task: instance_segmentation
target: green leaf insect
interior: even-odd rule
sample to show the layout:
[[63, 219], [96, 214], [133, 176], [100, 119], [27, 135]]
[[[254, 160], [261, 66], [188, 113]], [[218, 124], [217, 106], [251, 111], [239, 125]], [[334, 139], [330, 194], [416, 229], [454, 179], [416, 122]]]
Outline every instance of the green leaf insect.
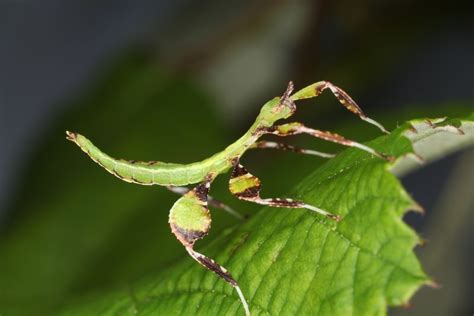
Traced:
[[[298, 121], [277, 125], [277, 121], [291, 117], [296, 111], [295, 101], [316, 97], [328, 88], [343, 106], [363, 120], [377, 127], [385, 133], [389, 133], [381, 124], [366, 116], [360, 108], [348, 94], [338, 87], [327, 81], [320, 81], [304, 88], [293, 94], [293, 83], [289, 82], [287, 89], [281, 97], [276, 97], [264, 104], [254, 123], [245, 134], [222, 151], [202, 161], [188, 164], [167, 163], [155, 161], [145, 162], [114, 159], [100, 150], [90, 141], [82, 135], [67, 131], [67, 139], [76, 143], [93, 160], [113, 175], [125, 181], [142, 185], [161, 185], [183, 196], [170, 208], [169, 221], [173, 233], [184, 246], [189, 255], [201, 265], [215, 273], [235, 288], [242, 303], [246, 315], [250, 315], [249, 306], [237, 282], [225, 268], [209, 258], [193, 249], [195, 242], [209, 233], [211, 218], [208, 205], [223, 209], [240, 218], [240, 215], [223, 203], [209, 196], [210, 185], [217, 176], [233, 169], [229, 185], [230, 192], [239, 199], [273, 207], [288, 208], [302, 208], [313, 211], [333, 220], [340, 221], [342, 217], [299, 200], [284, 198], [264, 198], [260, 197], [261, 181], [238, 162], [248, 149], [269, 148], [285, 150], [328, 158], [335, 156], [313, 150], [299, 148], [282, 143], [258, 140], [263, 136], [269, 134], [283, 137], [300, 134], [304, 134], [350, 147], [358, 148], [382, 159], [391, 160], [392, 158], [369, 147], [336, 134], [307, 127]], [[190, 184], [198, 184], [191, 191], [184, 186]]]

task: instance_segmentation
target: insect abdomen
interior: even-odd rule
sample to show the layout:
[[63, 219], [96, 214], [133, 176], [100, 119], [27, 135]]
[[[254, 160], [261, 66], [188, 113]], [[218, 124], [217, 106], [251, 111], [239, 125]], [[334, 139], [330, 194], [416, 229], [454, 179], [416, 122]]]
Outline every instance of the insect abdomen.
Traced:
[[105, 169], [110, 173], [124, 181], [144, 185], [173, 185], [177, 186], [195, 183], [202, 181], [206, 176], [208, 172], [205, 165], [191, 164], [187, 165], [179, 164], [167, 163], [156, 161], [145, 162], [129, 160], [115, 159], [106, 154], [99, 149], [89, 140], [85, 137], [79, 134], [70, 132], [66, 132], [67, 138], [75, 143], [94, 161]]

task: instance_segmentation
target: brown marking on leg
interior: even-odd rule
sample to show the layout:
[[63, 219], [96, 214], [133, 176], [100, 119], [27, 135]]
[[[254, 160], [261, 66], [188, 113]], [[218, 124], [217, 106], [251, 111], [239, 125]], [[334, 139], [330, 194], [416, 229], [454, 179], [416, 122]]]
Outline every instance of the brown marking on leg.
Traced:
[[197, 252], [191, 247], [186, 247], [186, 249], [191, 256], [204, 267], [215, 273], [233, 286], [237, 286], [237, 283], [228, 270], [213, 260], [202, 254]]
[[207, 231], [203, 231], [195, 230], [184, 229], [172, 223], [170, 223], [173, 234], [184, 244], [182, 245], [190, 245], [192, 246], [195, 242], [196, 241], [205, 237], [208, 233]]
[[240, 192], [236, 192], [235, 195], [236, 196], [241, 199], [246, 200], [250, 200], [259, 195], [259, 193], [261, 186], [259, 181], [258, 184], [258, 185], [246, 188], [246, 189]]
[[249, 172], [239, 163], [237, 163], [234, 167], [233, 171], [232, 172], [231, 177], [234, 178], [244, 175], [249, 174]]
[[203, 182], [194, 188], [193, 190], [197, 198], [202, 202], [207, 203], [208, 199], [207, 196], [209, 192], [209, 182]]
[[345, 91], [340, 88], [329, 82], [325, 82], [325, 85], [321, 86], [319, 92], [320, 93], [324, 90], [328, 88], [329, 88], [334, 95], [342, 105], [348, 109], [348, 110], [362, 118], [366, 117], [362, 110], [357, 104]]

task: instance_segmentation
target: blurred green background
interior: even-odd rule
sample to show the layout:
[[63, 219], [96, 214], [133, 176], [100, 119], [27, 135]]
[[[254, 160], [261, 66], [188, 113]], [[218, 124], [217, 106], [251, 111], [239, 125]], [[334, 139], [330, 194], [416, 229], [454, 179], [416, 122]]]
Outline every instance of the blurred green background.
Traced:
[[[185, 257], [183, 249], [170, 232], [166, 216], [177, 196], [160, 187], [142, 187], [121, 182], [97, 167], [63, 137], [65, 129], [81, 132], [114, 157], [189, 163], [218, 152], [247, 129], [265, 101], [283, 92], [289, 79], [298, 87], [320, 80], [330, 80], [348, 91], [369, 115], [391, 128], [408, 119], [420, 117], [461, 116], [474, 110], [473, 1], [452, 1], [438, 4], [421, 1], [229, 1], [123, 1], [83, 2], [42, 1], [0, 1], [0, 70], [2, 154], [0, 158], [0, 311], [1, 315], [48, 315], [71, 300], [124, 285]], [[427, 166], [401, 179], [409, 191], [427, 210], [425, 217], [409, 214], [406, 218], [430, 243], [416, 250], [428, 273], [443, 286], [440, 290], [423, 289], [416, 295], [409, 309], [392, 309], [391, 315], [455, 315], [472, 313], [474, 246], [471, 229], [473, 219], [474, 153], [470, 149]], [[266, 196], [283, 194], [324, 160], [282, 152], [263, 151], [247, 153], [245, 165], [262, 179]], [[362, 142], [379, 135], [378, 131], [344, 110], [329, 93], [316, 99], [299, 103], [296, 119], [316, 128], [332, 130]], [[227, 178], [223, 175], [213, 184], [212, 194], [250, 217], [259, 207], [233, 199], [227, 191]], [[204, 243], [238, 221], [219, 210], [213, 210], [213, 229]], [[299, 136], [286, 141], [324, 151], [340, 151], [340, 147]]]

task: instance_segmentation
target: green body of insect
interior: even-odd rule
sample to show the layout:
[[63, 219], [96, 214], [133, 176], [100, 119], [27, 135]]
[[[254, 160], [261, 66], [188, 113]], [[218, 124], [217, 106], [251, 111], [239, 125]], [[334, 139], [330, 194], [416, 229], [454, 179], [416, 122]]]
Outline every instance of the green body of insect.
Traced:
[[[302, 201], [285, 198], [261, 198], [259, 193], [261, 184], [259, 179], [247, 171], [239, 162], [240, 158], [247, 150], [257, 148], [273, 148], [326, 157], [332, 157], [333, 155], [274, 142], [258, 141], [263, 135], [270, 134], [284, 137], [299, 134], [308, 134], [315, 137], [367, 151], [371, 154], [386, 159], [390, 158], [369, 147], [329, 132], [309, 128], [297, 122], [275, 125], [278, 120], [290, 118], [296, 110], [295, 101], [318, 96], [325, 89], [330, 89], [342, 105], [362, 119], [380, 128], [384, 132], [388, 132], [380, 124], [366, 116], [355, 102], [341, 89], [327, 81], [320, 81], [301, 90], [292, 95], [293, 87], [291, 81], [282, 97], [277, 97], [267, 102], [262, 108], [255, 122], [243, 136], [220, 152], [199, 162], [188, 164], [177, 164], [152, 161], [148, 162], [130, 161], [114, 159], [100, 150], [81, 134], [66, 132], [68, 139], [74, 142], [96, 162], [112, 174], [125, 181], [143, 185], [161, 185], [183, 196], [175, 202], [170, 211], [169, 221], [172, 231], [193, 259], [225, 280], [235, 288], [243, 305], [246, 315], [250, 315], [249, 307], [240, 288], [235, 280], [226, 269], [211, 259], [193, 249], [195, 242], [208, 234], [211, 221], [208, 205], [224, 209], [235, 214], [229, 207], [209, 196], [210, 185], [217, 175], [224, 173], [233, 168], [228, 190], [239, 199], [273, 207], [296, 208], [303, 208], [314, 211], [334, 220], [340, 220], [339, 216], [330, 213], [315, 206], [307, 204]], [[195, 183], [199, 184], [191, 190], [179, 187]]]

